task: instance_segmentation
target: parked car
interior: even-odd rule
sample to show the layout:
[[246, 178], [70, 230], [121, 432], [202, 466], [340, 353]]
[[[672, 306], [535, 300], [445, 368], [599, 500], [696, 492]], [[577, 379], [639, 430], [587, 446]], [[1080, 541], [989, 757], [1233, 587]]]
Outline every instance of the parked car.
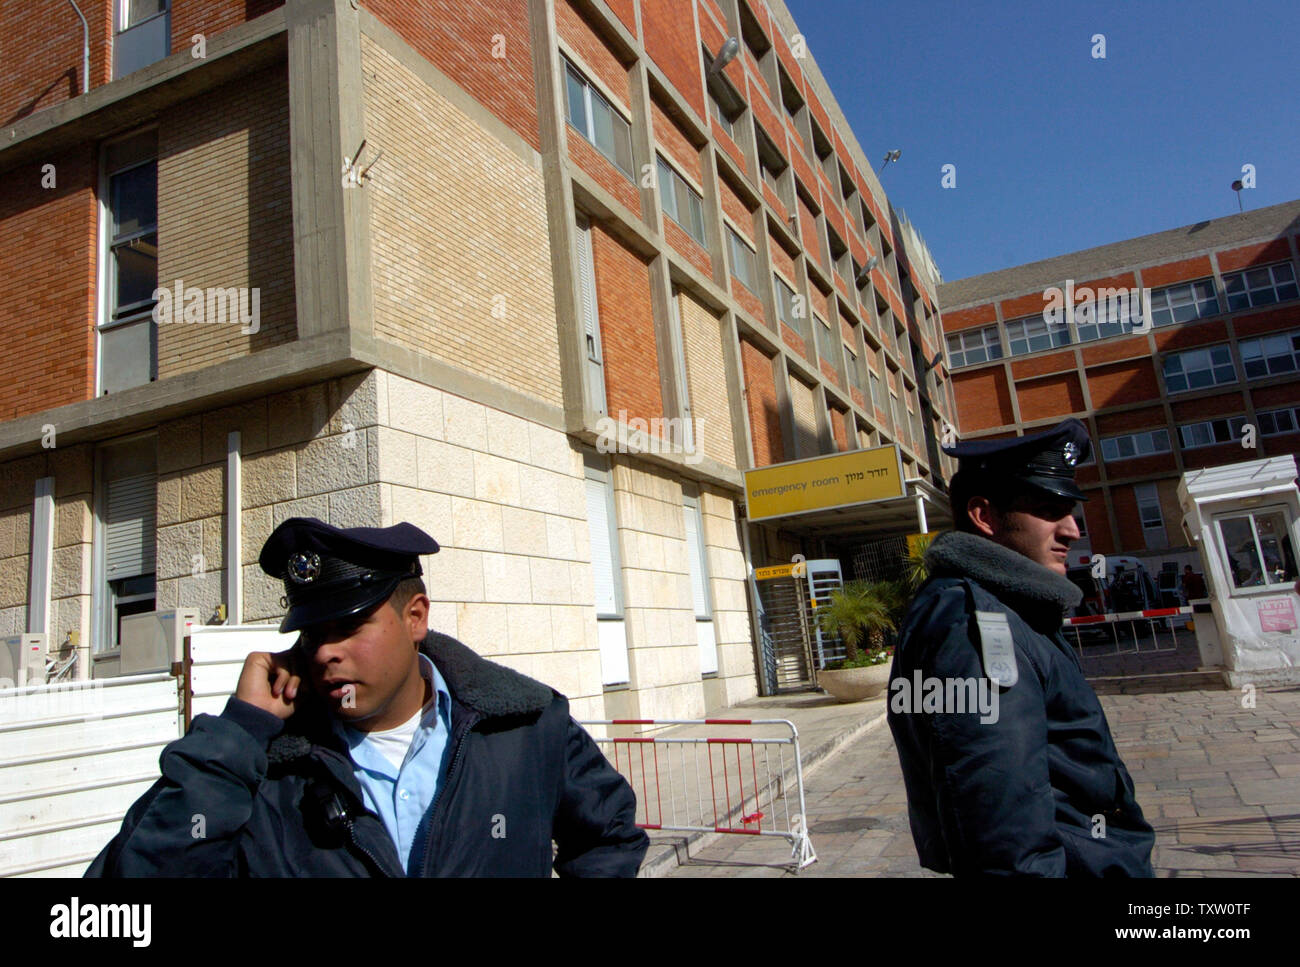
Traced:
[[[1070, 616], [1075, 617], [1109, 613], [1133, 612], [1162, 606], [1160, 592], [1145, 566], [1136, 558], [1125, 556], [1107, 557], [1107, 579], [1094, 578], [1091, 565], [1068, 568], [1065, 576], [1083, 590], [1084, 598]], [[1152, 632], [1148, 622], [1139, 620], [1112, 625], [1107, 623], [1075, 626], [1069, 633], [1084, 642], [1114, 640], [1115, 635], [1131, 638], [1135, 635], [1145, 637]]]

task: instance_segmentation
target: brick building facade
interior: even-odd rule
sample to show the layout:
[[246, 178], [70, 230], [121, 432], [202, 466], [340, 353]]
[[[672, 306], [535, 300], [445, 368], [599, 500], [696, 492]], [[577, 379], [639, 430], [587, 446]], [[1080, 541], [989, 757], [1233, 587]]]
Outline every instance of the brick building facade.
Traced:
[[[1089, 426], [1096, 458], [1077, 473], [1091, 499], [1083, 507], [1086, 536], [1083, 553], [1126, 554], [1143, 558], [1153, 572], [1165, 563], [1202, 565], [1185, 535], [1175, 487], [1186, 470], [1300, 452], [1300, 291], [1297, 287], [1300, 202], [1289, 202], [941, 285], [940, 300], [962, 438], [1013, 436], [1076, 416]], [[1150, 289], [1151, 319], [1143, 320], [1105, 290]], [[1074, 313], [1043, 317], [1058, 289], [1062, 305], [1068, 280], [1074, 293]]]
[[[262, 541], [287, 516], [314, 516], [344, 527], [414, 521], [444, 547], [425, 562], [435, 627], [566, 692], [579, 716], [694, 717], [758, 692], [751, 564], [826, 550], [793, 525], [759, 528], [743, 519], [742, 473], [757, 466], [862, 447], [896, 445], [906, 479], [942, 485], [935, 435], [954, 416], [947, 367], [941, 360], [936, 270], [914, 229], [893, 210], [781, 0], [601, 0], [170, 2], [125, 5], [85, 0], [89, 76], [82, 76], [81, 26], [17, 0], [0, 12], [0, 33], [28, 39], [0, 85], [0, 170], [8, 189], [0, 202], [2, 371], [11, 390], [0, 425], [0, 633], [46, 632], [54, 654], [80, 649], [79, 676], [111, 670], [120, 616], [142, 610], [194, 607], [206, 621], [264, 622], [280, 617], [279, 588], [255, 563]], [[688, 420], [696, 450], [602, 453], [610, 420], [619, 431]], [[718, 72], [708, 67], [729, 36], [741, 54]], [[50, 547], [32, 542], [48, 523]]]

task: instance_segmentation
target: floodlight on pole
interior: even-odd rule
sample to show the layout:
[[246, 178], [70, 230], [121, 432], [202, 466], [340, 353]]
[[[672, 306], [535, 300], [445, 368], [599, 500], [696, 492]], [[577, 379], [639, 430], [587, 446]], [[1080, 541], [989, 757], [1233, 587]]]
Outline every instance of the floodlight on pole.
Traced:
[[737, 55], [739, 51], [739, 40], [731, 35], [725, 42], [707, 69], [707, 75], [711, 76], [723, 70]]
[[864, 284], [870, 276], [870, 272], [880, 263], [880, 257], [874, 254], [861, 269], [856, 278], [856, 283], [859, 287]]
[[1232, 182], [1231, 188], [1236, 192], [1239, 204], [1239, 212], [1244, 211], [1244, 208], [1242, 207], [1241, 192], [1244, 186], [1242, 180], [1239, 179]]
[[887, 152], [882, 167], [882, 172], [889, 163], [898, 161], [901, 154], [901, 149], [895, 149]]

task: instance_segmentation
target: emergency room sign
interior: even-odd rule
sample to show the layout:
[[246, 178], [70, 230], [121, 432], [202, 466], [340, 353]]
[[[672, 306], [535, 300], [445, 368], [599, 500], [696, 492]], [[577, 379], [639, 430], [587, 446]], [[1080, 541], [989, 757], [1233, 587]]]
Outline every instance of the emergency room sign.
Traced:
[[891, 445], [795, 461], [745, 472], [746, 507], [748, 518], [754, 520], [790, 516], [905, 496], [900, 453], [896, 445]]

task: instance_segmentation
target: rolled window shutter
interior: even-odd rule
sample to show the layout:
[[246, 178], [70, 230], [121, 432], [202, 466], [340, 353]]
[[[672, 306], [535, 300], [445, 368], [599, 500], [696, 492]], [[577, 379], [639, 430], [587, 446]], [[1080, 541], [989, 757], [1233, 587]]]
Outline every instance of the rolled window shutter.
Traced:
[[107, 577], [111, 580], [155, 573], [156, 477], [153, 473], [107, 481], [106, 536], [106, 561]]
[[606, 413], [606, 399], [599, 326], [599, 320], [594, 269], [594, 261], [590, 225], [580, 220], [577, 225], [576, 245], [579, 298], [579, 311], [582, 313], [587, 357], [586, 374], [590, 399], [595, 413], [602, 414]]
[[584, 331], [587, 338], [588, 358], [599, 362], [598, 321], [595, 294], [592, 248], [589, 226], [579, 224], [576, 242], [577, 255], [580, 307], [583, 317]]

